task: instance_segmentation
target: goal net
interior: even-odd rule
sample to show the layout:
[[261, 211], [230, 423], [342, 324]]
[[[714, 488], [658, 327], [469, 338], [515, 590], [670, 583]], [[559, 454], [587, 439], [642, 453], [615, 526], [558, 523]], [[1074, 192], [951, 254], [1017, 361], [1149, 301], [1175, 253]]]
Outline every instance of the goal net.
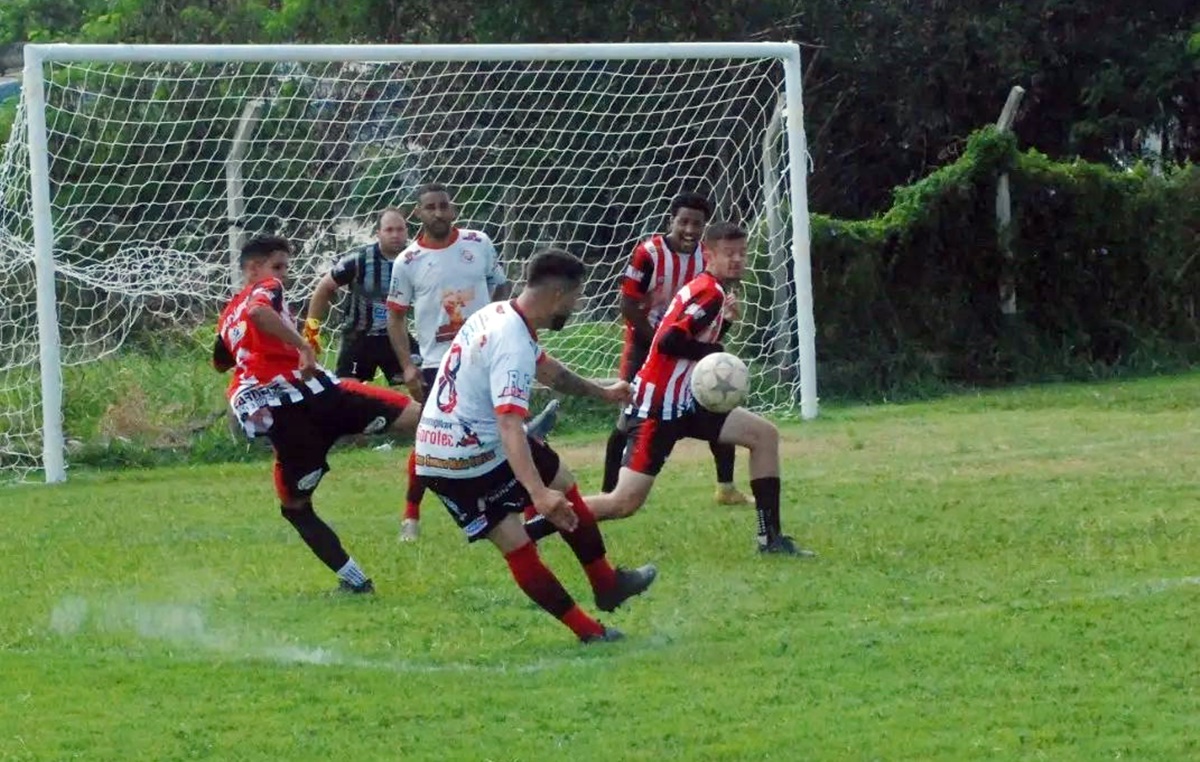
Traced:
[[[739, 292], [743, 315], [727, 343], [753, 368], [752, 406], [764, 411], [800, 410], [803, 375], [811, 386], [804, 413], [815, 414], [811, 343], [806, 202], [799, 92], [798, 57], [792, 45], [758, 44], [719, 46], [488, 46], [452, 48], [29, 46], [37, 76], [27, 75], [14, 127], [0, 162], [0, 475], [24, 476], [49, 464], [67, 439], [87, 437], [72, 418], [74, 406], [99, 380], [76, 370], [171, 332], [208, 344], [216, 313], [231, 293], [235, 250], [245, 235], [267, 231], [288, 236], [296, 246], [290, 297], [299, 312], [317, 278], [339, 253], [370, 239], [376, 211], [387, 206], [412, 207], [415, 187], [434, 180], [450, 187], [460, 210], [459, 225], [484, 230], [494, 239], [511, 279], [519, 282], [523, 261], [538, 247], [555, 244], [580, 256], [589, 267], [584, 306], [564, 333], [546, 336], [547, 349], [592, 377], [615, 376], [621, 344], [618, 283], [635, 242], [667, 227], [669, 199], [680, 191], [699, 190], [715, 201], [715, 218], [739, 221], [751, 231], [749, 272]], [[45, 288], [39, 329], [37, 274], [53, 275], [53, 305]]]

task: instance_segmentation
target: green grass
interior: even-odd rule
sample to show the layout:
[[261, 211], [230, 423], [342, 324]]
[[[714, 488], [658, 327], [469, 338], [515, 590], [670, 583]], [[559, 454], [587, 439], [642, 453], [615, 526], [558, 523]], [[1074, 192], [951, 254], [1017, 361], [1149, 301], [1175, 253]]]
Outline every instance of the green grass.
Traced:
[[[885, 760], [1180, 760], [1200, 758], [1197, 670], [1200, 536], [1196, 507], [1200, 425], [1200, 375], [1115, 384], [1036, 387], [897, 406], [827, 407], [817, 422], [785, 426], [784, 524], [822, 553], [818, 560], [760, 559], [751, 552], [753, 512], [710, 505], [712, 467], [705, 448], [681, 447], [642, 514], [603, 528], [616, 562], [657, 561], [662, 575], [652, 590], [606, 620], [629, 633], [626, 642], [585, 648], [522, 597], [492, 548], [463, 544], [442, 508], [427, 499], [424, 537], [414, 546], [394, 542], [404, 450], [342, 452], [318, 495], [318, 506], [379, 584], [373, 600], [326, 596], [333, 581], [279, 518], [266, 463], [82, 472], [60, 487], [12, 486], [0, 491], [6, 531], [0, 542], [0, 760], [68, 759]], [[599, 482], [600, 440], [567, 433], [558, 441], [586, 488]], [[570, 589], [585, 597], [582, 573], [556, 540], [543, 553]]]

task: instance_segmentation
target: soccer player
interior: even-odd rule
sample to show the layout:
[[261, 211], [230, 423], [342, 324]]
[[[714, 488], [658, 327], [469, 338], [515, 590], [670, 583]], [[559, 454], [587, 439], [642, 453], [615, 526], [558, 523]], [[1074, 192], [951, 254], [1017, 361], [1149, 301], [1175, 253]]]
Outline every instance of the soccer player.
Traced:
[[[418, 188], [415, 215], [422, 224], [418, 238], [404, 250], [393, 267], [387, 303], [387, 330], [395, 355], [399, 359], [403, 381], [415, 399], [424, 402], [440, 363], [455, 335], [469, 317], [490, 301], [505, 299], [511, 288], [492, 242], [484, 232], [456, 227], [457, 209], [445, 185], [431, 183]], [[400, 538], [404, 541], [415, 541], [419, 535], [419, 507], [425, 489], [415, 472], [415, 449], [408, 460], [408, 485]], [[406, 326], [406, 315], [412, 309], [422, 363], [420, 369], [415, 364]], [[540, 437], [554, 423], [554, 404], [548, 411], [530, 423], [531, 432]]]
[[581, 609], [539, 557], [537, 549], [524, 529], [523, 511], [530, 506], [551, 523], [573, 551], [589, 579], [598, 609], [609, 612], [653, 583], [657, 571], [650, 564], [634, 570], [614, 569], [609, 563], [601, 533], [572, 476], [549, 445], [528, 435], [523, 428], [535, 379], [563, 393], [591, 397], [618, 404], [630, 400], [630, 386], [624, 380], [605, 387], [582, 378], [542, 351], [538, 342], [538, 329], [561, 330], [583, 292], [584, 264], [566, 252], [550, 249], [538, 253], [527, 263], [525, 288], [516, 300], [489, 304], [466, 321], [443, 358], [416, 433], [416, 471], [440, 498], [470, 543], [485, 537], [502, 553], [518, 586], [543, 609], [560, 620], [583, 642], [620, 639], [620, 631], [604, 626]]
[[[621, 379], [631, 382], [647, 358], [655, 330], [672, 299], [682, 286], [700, 274], [704, 267], [704, 253], [701, 238], [712, 211], [712, 205], [705, 196], [690, 192], [677, 195], [671, 202], [669, 231], [664, 235], [657, 234], [637, 244], [621, 282], [621, 311], [625, 321], [625, 338], [619, 373]], [[734, 485], [735, 450], [733, 446], [714, 441], [709, 444], [717, 470], [716, 502], [725, 505], [744, 505], [750, 501]], [[627, 441], [626, 420], [622, 413], [607, 441], [602, 491], [609, 492], [615, 487]]]
[[384, 431], [413, 432], [421, 412], [405, 394], [351, 380], [340, 380], [318, 365], [314, 349], [296, 330], [295, 321], [284, 301], [284, 284], [292, 247], [285, 238], [261, 235], [245, 243], [239, 257], [245, 287], [227, 304], [219, 319], [212, 361], [218, 372], [234, 371], [227, 392], [230, 408], [248, 436], [266, 435], [275, 449], [274, 480], [283, 515], [313, 552], [339, 579], [339, 590], [352, 593], [373, 593], [373, 583], [344, 548], [337, 534], [315, 514], [311, 497], [330, 466], [325, 458], [339, 436]]
[[320, 352], [320, 329], [339, 288], [346, 287], [349, 293], [343, 322], [340, 329], [341, 345], [335, 372], [338, 377], [371, 381], [380, 370], [390, 385], [404, 384], [401, 365], [394, 352], [387, 333], [387, 310], [386, 303], [394, 261], [408, 243], [407, 223], [403, 212], [396, 208], [386, 208], [378, 215], [376, 229], [376, 241], [357, 248], [342, 256], [320, 280], [310, 299], [302, 335]]
[[746, 447], [750, 450], [750, 481], [758, 519], [758, 550], [764, 554], [813, 555], [782, 534], [780, 515], [780, 463], [778, 430], [771, 422], [741, 407], [720, 415], [696, 405], [690, 390], [691, 371], [697, 361], [711, 353], [724, 351], [720, 342], [726, 325], [725, 288], [741, 279], [746, 260], [747, 232], [737, 224], [721, 222], [709, 227], [706, 239], [708, 254], [706, 269], [677, 292], [658, 326], [646, 361], [633, 381], [633, 401], [625, 408], [629, 437], [616, 487], [611, 493], [586, 498], [598, 521], [630, 516], [642, 506], [676, 442], [685, 437]]

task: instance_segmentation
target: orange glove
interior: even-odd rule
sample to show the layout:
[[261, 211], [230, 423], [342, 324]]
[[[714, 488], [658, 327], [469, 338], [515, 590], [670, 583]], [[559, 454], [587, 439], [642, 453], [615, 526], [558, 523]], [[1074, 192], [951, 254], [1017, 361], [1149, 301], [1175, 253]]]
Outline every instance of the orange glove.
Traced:
[[315, 318], [308, 318], [305, 321], [301, 331], [302, 338], [311, 346], [314, 352], [319, 355], [322, 350], [320, 335], [321, 321]]

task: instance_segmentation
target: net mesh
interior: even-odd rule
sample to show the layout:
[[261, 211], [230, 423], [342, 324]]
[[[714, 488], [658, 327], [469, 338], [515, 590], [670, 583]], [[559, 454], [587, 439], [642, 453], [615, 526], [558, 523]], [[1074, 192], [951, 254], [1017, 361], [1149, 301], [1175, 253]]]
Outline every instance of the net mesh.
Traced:
[[[768, 411], [789, 407], [798, 399], [789, 231], [779, 223], [788, 210], [786, 146], [776, 125], [784, 81], [781, 61], [761, 60], [253, 63], [46, 63], [46, 112], [62, 374], [169, 329], [204, 337], [231, 288], [230, 243], [246, 233], [275, 231], [296, 244], [291, 295], [299, 308], [318, 277], [338, 254], [370, 238], [375, 212], [385, 206], [411, 207], [415, 187], [434, 180], [450, 186], [460, 210], [459, 224], [491, 234], [512, 279], [519, 280], [522, 263], [538, 246], [557, 245], [579, 255], [590, 268], [583, 306], [566, 331], [547, 338], [547, 350], [592, 377], [614, 377], [621, 345], [618, 281], [636, 241], [666, 228], [670, 197], [683, 190], [701, 190], [715, 199], [717, 218], [740, 220], [752, 232], [750, 269], [740, 294], [744, 312], [730, 347], [755, 369], [754, 406]], [[39, 466], [42, 445], [27, 108], [23, 100], [0, 164], [0, 386], [0, 469], [20, 475]], [[67, 372], [65, 431], [73, 436], [71, 374]]]

